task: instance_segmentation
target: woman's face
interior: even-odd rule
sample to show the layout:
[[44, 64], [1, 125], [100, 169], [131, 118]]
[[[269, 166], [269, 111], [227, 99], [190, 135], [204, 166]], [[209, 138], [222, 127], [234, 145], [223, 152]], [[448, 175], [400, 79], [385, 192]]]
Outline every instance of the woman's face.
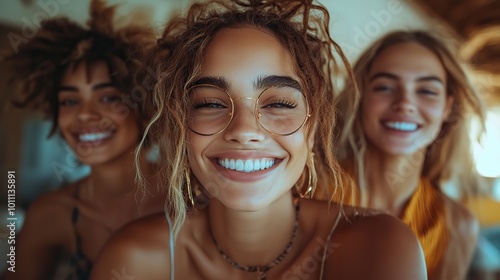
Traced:
[[384, 50], [374, 59], [365, 81], [366, 85], [363, 95], [361, 110], [362, 126], [370, 147], [376, 148], [382, 152], [391, 155], [412, 154], [429, 146], [436, 138], [443, 123], [449, 114], [453, 99], [446, 94], [447, 83], [445, 71], [438, 57], [428, 49], [416, 43], [399, 43]]
[[113, 85], [109, 75], [108, 68], [105, 62], [100, 61], [90, 65], [91, 69], [87, 70], [87, 63], [80, 63], [76, 68], [68, 70], [62, 78], [58, 96], [59, 102], [59, 114], [58, 118], [59, 128], [67, 142], [81, 162], [94, 166], [108, 163], [134, 151], [139, 139], [139, 122], [131, 109], [121, 102], [121, 92]]
[[[234, 112], [232, 120], [222, 132], [208, 136], [204, 136], [189, 130], [188, 135], [189, 159], [192, 170], [204, 188], [227, 207], [237, 210], [250, 211], [260, 209], [289, 191], [303, 172], [311, 141], [307, 142], [303, 125], [298, 131], [287, 136], [281, 136], [269, 133], [264, 127], [277, 131], [285, 131], [291, 123], [285, 123], [281, 126], [274, 122], [265, 123], [264, 116], [259, 119], [261, 126], [257, 120], [254, 111], [256, 100], [263, 91], [271, 85], [282, 84], [277, 92], [289, 94], [278, 100], [264, 99], [258, 107], [266, 115], [265, 109], [276, 110], [286, 118], [297, 112], [303, 113], [303, 109], [308, 107], [299, 101], [288, 102], [292, 94], [298, 92], [299, 80], [294, 70], [294, 64], [290, 54], [275, 37], [261, 30], [250, 28], [222, 29], [216, 34], [207, 48], [202, 73], [194, 83], [215, 85], [224, 89], [234, 101]], [[186, 93], [197, 97], [187, 110], [205, 116], [192, 122], [190, 127], [204, 133], [207, 128], [219, 127], [221, 118], [207, 118], [213, 111], [224, 110], [231, 107], [230, 101], [222, 92], [212, 93], [203, 86], [199, 91]], [[209, 94], [221, 94], [221, 100], [209, 97]]]

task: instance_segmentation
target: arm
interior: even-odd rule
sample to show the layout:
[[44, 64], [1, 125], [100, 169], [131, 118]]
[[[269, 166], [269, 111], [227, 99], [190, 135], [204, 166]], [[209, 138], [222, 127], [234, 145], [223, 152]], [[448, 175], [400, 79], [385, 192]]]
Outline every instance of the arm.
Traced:
[[159, 214], [144, 218], [131, 223], [120, 230], [110, 239], [101, 252], [93, 268], [91, 276], [91, 280], [127, 279], [169, 279], [170, 271], [170, 261], [169, 234], [163, 214]]
[[476, 248], [479, 231], [479, 224], [476, 218], [464, 207], [451, 199], [446, 197], [447, 222], [449, 226], [449, 242], [447, 252], [440, 269], [428, 277], [432, 280], [449, 279], [465, 279], [473, 257]]
[[64, 241], [67, 240], [68, 232], [67, 225], [70, 224], [70, 213], [66, 208], [66, 199], [63, 192], [58, 191], [46, 194], [34, 201], [28, 210], [20, 233], [14, 243], [16, 254], [16, 263], [15, 272], [6, 271], [5, 279], [11, 280], [16, 279], [49, 279], [55, 265], [59, 251], [64, 247]]

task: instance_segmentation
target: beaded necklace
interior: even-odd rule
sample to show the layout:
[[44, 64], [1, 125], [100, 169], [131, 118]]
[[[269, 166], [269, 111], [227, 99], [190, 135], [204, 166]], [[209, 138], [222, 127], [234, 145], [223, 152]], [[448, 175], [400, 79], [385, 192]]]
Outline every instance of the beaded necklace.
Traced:
[[290, 251], [297, 233], [299, 221], [299, 212], [300, 208], [299, 205], [298, 200], [294, 199], [295, 209], [295, 220], [294, 227], [291, 238], [285, 248], [283, 252], [276, 257], [273, 261], [266, 265], [262, 266], [244, 266], [239, 264], [235, 261], [222, 250], [214, 236], [212, 231], [210, 231], [213, 241], [217, 249], [222, 257], [233, 267], [243, 271], [250, 272], [257, 272], [257, 279], [265, 280], [267, 276], [267, 272], [273, 267], [279, 264], [286, 256]]

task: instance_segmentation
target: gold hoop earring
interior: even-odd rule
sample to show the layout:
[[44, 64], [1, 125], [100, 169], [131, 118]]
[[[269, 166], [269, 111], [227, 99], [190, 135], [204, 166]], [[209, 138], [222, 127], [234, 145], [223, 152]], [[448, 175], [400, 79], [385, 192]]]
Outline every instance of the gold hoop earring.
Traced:
[[308, 169], [308, 183], [306, 191], [302, 194], [299, 190], [298, 193], [301, 198], [313, 198], [314, 193], [317, 186], [317, 175], [314, 163], [314, 155], [316, 155], [312, 152], [310, 152], [310, 156], [308, 157], [309, 159], [306, 165]]
[[188, 170], [187, 169], [185, 173], [186, 181], [188, 196], [189, 201], [190, 200], [192, 208], [193, 207], [195, 206], [195, 204], [192, 191], [190, 179], [190, 175]]

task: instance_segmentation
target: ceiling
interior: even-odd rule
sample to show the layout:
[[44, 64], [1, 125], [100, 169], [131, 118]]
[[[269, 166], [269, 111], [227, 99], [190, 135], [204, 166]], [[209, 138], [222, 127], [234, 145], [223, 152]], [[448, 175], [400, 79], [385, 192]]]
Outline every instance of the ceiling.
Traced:
[[424, 8], [427, 12], [441, 19], [462, 41], [461, 50], [461, 55], [464, 60], [470, 64], [475, 71], [480, 85], [488, 104], [500, 105], [500, 1], [496, 0], [442, 0], [438, 1], [432, 0], [416, 0], [417, 4]]

